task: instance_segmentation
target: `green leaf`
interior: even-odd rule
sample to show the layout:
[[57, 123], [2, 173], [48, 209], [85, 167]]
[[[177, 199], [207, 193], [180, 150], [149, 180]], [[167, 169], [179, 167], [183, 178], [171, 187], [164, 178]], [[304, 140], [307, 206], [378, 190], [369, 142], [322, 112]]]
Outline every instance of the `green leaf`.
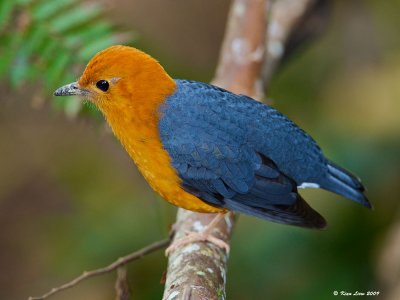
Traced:
[[93, 24], [93, 26], [85, 26], [79, 29], [67, 36], [65, 38], [66, 45], [72, 46], [83, 45], [89, 41], [96, 39], [100, 36], [108, 34], [108, 35], [112, 35], [112, 25], [108, 22], [104, 21], [100, 21], [97, 23]]
[[38, 53], [39, 48], [46, 38], [46, 32], [44, 28], [40, 26], [31, 26], [31, 27], [28, 32], [25, 33], [26, 38], [20, 49], [22, 51], [27, 55], [31, 55], [35, 53]]
[[58, 17], [51, 21], [50, 26], [53, 29], [58, 32], [63, 32], [83, 24], [83, 23], [87, 22], [96, 17], [100, 14], [101, 10], [99, 5], [91, 4], [93, 5], [88, 5], [84, 7], [77, 6], [57, 16]]
[[37, 1], [35, 0], [17, 0], [15, 1], [18, 5], [23, 6], [27, 6], [31, 4], [31, 3]]
[[[7, 72], [12, 61], [15, 53], [14, 54], [14, 49], [10, 46], [8, 47], [4, 47], [0, 49], [0, 77], [3, 77], [6, 72]], [[10, 45], [11, 36], [2, 36], [0, 40], [0, 43], [4, 45]]]
[[6, 74], [8, 74], [11, 81], [15, 86], [18, 76], [14, 77], [13, 76], [12, 70], [14, 69], [14, 65], [12, 68], [12, 63], [16, 61], [16, 56], [18, 52], [16, 49], [18, 49], [23, 40], [23, 35], [19, 32], [14, 33], [16, 34], [11, 34], [7, 37], [5, 37], [8, 47], [2, 48], [0, 54], [0, 76], [2, 76]]
[[[84, 0], [0, 0], [0, 77], [6, 78], [14, 88], [27, 81], [42, 83], [45, 89], [52, 93], [54, 88], [59, 85], [69, 83], [77, 75], [70, 71], [86, 64], [92, 55], [108, 46], [122, 41], [128, 37], [125, 33], [120, 35], [113, 25], [104, 16], [102, 6], [97, 4], [88, 5]], [[72, 117], [82, 110], [82, 103], [71, 100], [54, 102], [55, 106], [64, 109], [66, 114]], [[27, 24], [19, 25], [19, 16], [27, 16]]]
[[26, 77], [28, 73], [29, 65], [27, 58], [27, 56], [17, 54], [17, 56], [15, 60], [11, 69], [10, 76], [11, 83], [13, 87], [17, 87], [18, 86], [23, 82]]
[[32, 9], [32, 15], [35, 20], [45, 20], [58, 13], [61, 13], [66, 10], [68, 6], [72, 5], [77, 0], [59, 0], [55, 1], [37, 1]]
[[5, 26], [5, 25], [9, 20], [11, 16], [14, 6], [14, 4], [12, 0], [2, 0], [0, 3], [0, 30], [2, 30]]
[[61, 78], [61, 74], [67, 70], [68, 69], [68, 63], [70, 62], [71, 58], [70, 54], [66, 52], [60, 52], [53, 60], [51, 64], [49, 64], [46, 74], [47, 80], [47, 84], [51, 87], [53, 87], [59, 84], [59, 79]]
[[78, 56], [81, 60], [88, 61], [93, 55], [107, 47], [111, 46], [115, 43], [113, 38], [108, 36], [104, 36], [85, 45], [86, 46], [80, 50]]
[[[38, 52], [39, 59], [40, 57], [42, 61], [47, 62], [48, 62], [49, 58], [51, 57], [58, 47], [57, 41], [54, 39], [50, 39], [46, 41], [45, 44], [41, 50], [39, 54]], [[44, 65], [48, 65], [45, 63], [44, 63]]]

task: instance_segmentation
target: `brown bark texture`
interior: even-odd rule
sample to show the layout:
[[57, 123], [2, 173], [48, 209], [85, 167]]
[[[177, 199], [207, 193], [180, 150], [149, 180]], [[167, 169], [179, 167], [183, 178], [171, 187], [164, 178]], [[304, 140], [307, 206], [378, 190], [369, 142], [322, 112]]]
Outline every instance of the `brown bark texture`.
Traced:
[[[258, 100], [263, 99], [265, 87], [283, 56], [286, 44], [290, 35], [316, 0], [233, 0], [230, 8], [225, 35], [213, 84], [239, 94], [247, 95]], [[163, 300], [214, 299], [226, 299], [225, 288], [228, 258], [229, 254], [212, 243], [195, 242], [176, 249], [169, 256]], [[185, 235], [187, 231], [200, 231], [214, 218], [216, 214], [201, 214], [179, 209], [174, 229], [175, 233], [174, 240], [180, 238]], [[235, 221], [234, 213], [230, 213], [225, 216], [225, 221], [218, 224], [212, 234], [229, 244]]]
[[[260, 99], [262, 98], [262, 85], [259, 86], [259, 78], [264, 55], [266, 31], [266, 22], [267, 0], [233, 0], [228, 19], [227, 27], [218, 65], [214, 84], [234, 92], [248, 95]], [[177, 249], [170, 253], [163, 300], [212, 299], [225, 299], [225, 288], [228, 253], [211, 243], [193, 243]], [[183, 209], [179, 209], [175, 226], [175, 234], [174, 239], [179, 239], [188, 231], [201, 231], [216, 215], [190, 212]], [[212, 232], [215, 236], [229, 243], [235, 219], [234, 215], [230, 213], [225, 216], [224, 222], [220, 222]]]

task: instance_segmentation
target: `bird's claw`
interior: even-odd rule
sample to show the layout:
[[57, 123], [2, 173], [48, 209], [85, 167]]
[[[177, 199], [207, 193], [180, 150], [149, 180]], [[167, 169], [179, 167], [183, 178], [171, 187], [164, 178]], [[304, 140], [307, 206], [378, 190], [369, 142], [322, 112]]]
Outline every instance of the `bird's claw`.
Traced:
[[186, 236], [183, 237], [176, 240], [172, 242], [166, 250], [164, 255], [168, 256], [173, 252], [179, 248], [191, 243], [200, 242], [207, 242], [211, 243], [215, 245], [219, 248], [225, 250], [225, 251], [228, 255], [231, 247], [224, 241], [214, 236], [210, 233], [206, 232], [193, 232], [187, 231], [185, 232]]

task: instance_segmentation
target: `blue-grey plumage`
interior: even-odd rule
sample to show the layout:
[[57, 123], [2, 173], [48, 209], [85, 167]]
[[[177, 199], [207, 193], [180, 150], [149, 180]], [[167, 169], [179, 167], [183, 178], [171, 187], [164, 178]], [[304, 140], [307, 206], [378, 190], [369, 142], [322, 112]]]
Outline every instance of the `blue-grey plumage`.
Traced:
[[171, 157], [173, 166], [181, 177], [183, 188], [209, 204], [252, 215], [273, 221], [300, 226], [321, 228], [325, 226], [325, 220], [300, 197], [297, 190], [299, 186], [306, 186], [320, 187], [339, 194], [369, 207], [369, 202], [363, 194], [364, 189], [359, 180], [347, 171], [326, 159], [320, 148], [312, 138], [289, 119], [273, 108], [242, 95], [235, 94], [208, 84], [176, 79], [177, 89], [160, 108], [160, 136], [164, 147]]

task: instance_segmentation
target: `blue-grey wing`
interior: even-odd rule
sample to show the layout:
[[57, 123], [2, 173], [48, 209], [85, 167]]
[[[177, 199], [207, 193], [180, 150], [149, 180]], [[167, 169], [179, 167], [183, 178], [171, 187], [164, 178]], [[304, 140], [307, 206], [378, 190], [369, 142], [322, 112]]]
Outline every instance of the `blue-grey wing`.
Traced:
[[[276, 222], [307, 227], [320, 228], [325, 226], [325, 220], [304, 201], [297, 192], [297, 184], [293, 179], [284, 174], [272, 160], [256, 150], [254, 146], [243, 138], [248, 134], [242, 132], [241, 124], [221, 112], [219, 116], [211, 116], [219, 109], [209, 104], [199, 103], [193, 107], [186, 107], [179, 98], [175, 98], [161, 109], [160, 132], [162, 143], [172, 159], [172, 164], [182, 180], [182, 187], [208, 204], [255, 216]], [[180, 99], [188, 97], [180, 95]]]
[[234, 94], [214, 86], [197, 82], [176, 79], [177, 89], [160, 108], [160, 120], [159, 127], [161, 140], [172, 159], [172, 163], [182, 180], [184, 188], [207, 203], [283, 223], [320, 228], [325, 226], [325, 220], [306, 203], [297, 192], [297, 186], [306, 183], [311, 183], [344, 196], [367, 206], [371, 205], [363, 194], [364, 188], [355, 176], [327, 160], [319, 147], [311, 137], [281, 113], [246, 96]]
[[166, 144], [166, 150], [170, 153], [174, 167], [182, 180], [183, 188], [208, 204], [255, 216], [276, 222], [300, 226], [318, 228], [324, 227], [326, 223], [322, 217], [310, 207], [306, 203], [297, 192], [296, 183], [280, 172], [271, 160], [246, 148], [234, 148], [205, 142], [200, 139], [197, 145]]

